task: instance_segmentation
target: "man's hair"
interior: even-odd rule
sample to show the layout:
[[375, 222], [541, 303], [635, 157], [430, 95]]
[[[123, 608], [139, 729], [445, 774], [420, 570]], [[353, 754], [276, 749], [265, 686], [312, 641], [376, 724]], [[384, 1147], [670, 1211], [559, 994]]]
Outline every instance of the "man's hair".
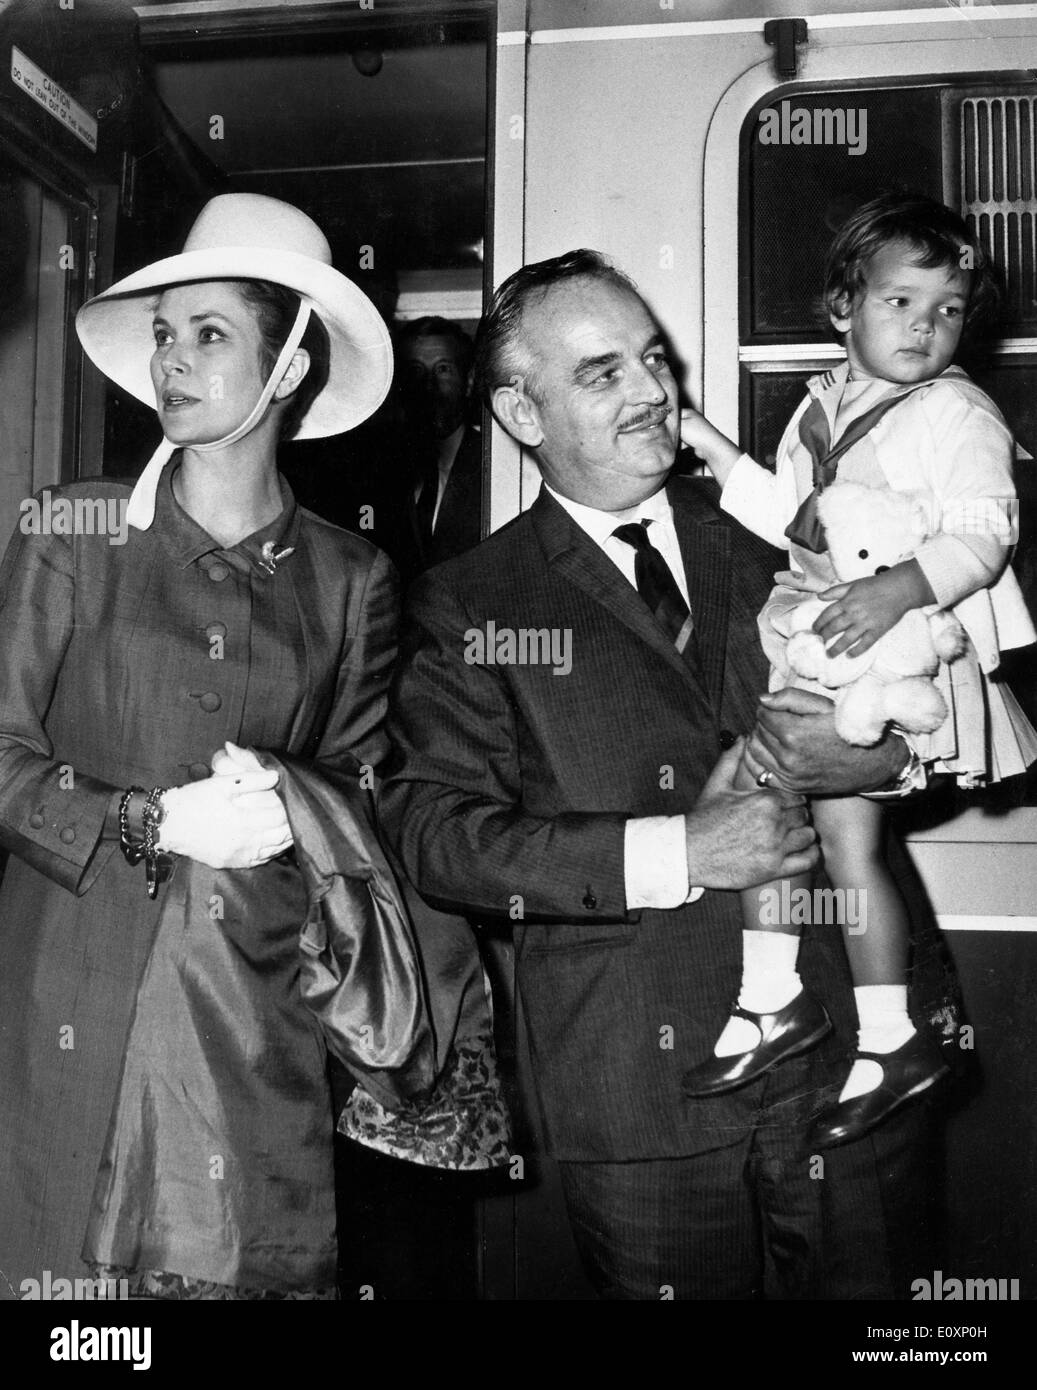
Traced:
[[866, 286], [868, 262], [878, 251], [900, 240], [914, 248], [916, 263], [923, 268], [969, 269], [970, 287], [963, 329], [970, 334], [993, 316], [1000, 299], [997, 277], [982, 246], [958, 215], [940, 202], [923, 195], [889, 191], [860, 206], [841, 226], [829, 250], [824, 273], [823, 302], [825, 313], [843, 318], [848, 303], [851, 307]]
[[475, 348], [475, 385], [490, 405], [495, 388], [514, 383], [536, 400], [539, 384], [532, 354], [520, 343], [524, 310], [556, 285], [581, 278], [601, 280], [637, 294], [635, 283], [597, 251], [581, 248], [556, 257], [524, 266], [501, 285], [480, 325]]
[[461, 376], [466, 380], [472, 367], [474, 344], [472, 338], [456, 323], [439, 316], [426, 316], [405, 322], [395, 331], [396, 346], [399, 352], [406, 346], [420, 339], [432, 337], [443, 337], [454, 345], [456, 358]]

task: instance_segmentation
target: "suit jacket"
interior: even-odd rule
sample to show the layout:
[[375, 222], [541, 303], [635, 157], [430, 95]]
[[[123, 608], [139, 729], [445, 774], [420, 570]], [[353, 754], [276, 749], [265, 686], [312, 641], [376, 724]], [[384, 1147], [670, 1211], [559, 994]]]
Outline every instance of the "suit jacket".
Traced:
[[[716, 1100], [683, 1100], [681, 1074], [709, 1053], [737, 992], [741, 966], [741, 916], [737, 893], [713, 891], [673, 911], [625, 910], [624, 827], [628, 817], [673, 814], [691, 809], [722, 747], [751, 726], [767, 677], [755, 620], [780, 556], [719, 511], [710, 488], [697, 480], [674, 478], [668, 488], [687, 575], [701, 661], [684, 659], [666, 637], [633, 587], [545, 490], [531, 509], [475, 549], [419, 578], [410, 594], [387, 726], [393, 746], [380, 796], [380, 814], [411, 878], [433, 902], [515, 922], [517, 975], [549, 1150], [561, 1159], [619, 1160], [684, 1155], [739, 1142], [753, 1122], [760, 1083]], [[496, 635], [507, 628], [570, 634], [572, 670], [537, 662], [479, 663], [476, 638], [492, 621]], [[800, 969], [838, 1016], [853, 1017], [838, 932], [806, 929]], [[816, 1052], [808, 1059], [816, 1085], [827, 1073]]]
[[431, 541], [422, 534], [412, 489], [408, 494], [407, 509], [410, 538], [413, 549], [412, 568], [415, 573], [463, 553], [477, 544], [481, 535], [481, 507], [483, 444], [481, 432], [469, 424], [462, 437], [444, 491]]
[[[925, 490], [936, 500], [938, 533], [920, 542], [915, 557], [932, 588], [939, 607], [951, 609], [966, 628], [985, 672], [997, 669], [1001, 652], [1032, 644], [1037, 634], [1015, 575], [1007, 563], [1010, 551], [1011, 513], [1017, 495], [1013, 476], [1014, 440], [995, 404], [959, 367], [951, 366], [939, 377], [912, 392], [851, 448], [847, 455], [873, 459], [889, 487], [898, 491]], [[758, 535], [785, 546], [784, 530], [813, 486], [813, 460], [799, 436], [800, 421], [814, 398], [822, 404], [834, 439], [836, 413], [849, 371], [844, 363], [808, 381], [808, 394], [791, 419], [779, 444], [775, 473], [745, 459], [732, 474], [723, 494], [723, 507]]]

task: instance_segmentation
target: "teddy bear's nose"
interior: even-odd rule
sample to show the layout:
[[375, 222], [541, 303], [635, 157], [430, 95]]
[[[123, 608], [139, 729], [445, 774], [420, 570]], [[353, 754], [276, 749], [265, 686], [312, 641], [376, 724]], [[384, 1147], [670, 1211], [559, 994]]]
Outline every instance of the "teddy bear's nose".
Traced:
[[875, 569], [875, 574], [878, 575], [889, 571], [890, 567], [886, 565], [881, 565]]

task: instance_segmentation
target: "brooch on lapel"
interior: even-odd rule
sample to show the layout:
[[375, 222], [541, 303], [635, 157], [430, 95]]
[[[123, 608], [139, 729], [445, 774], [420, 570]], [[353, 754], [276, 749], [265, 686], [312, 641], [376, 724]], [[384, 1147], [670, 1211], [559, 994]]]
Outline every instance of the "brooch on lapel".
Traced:
[[279, 551], [275, 551], [275, 545], [273, 541], [268, 541], [262, 544], [260, 564], [271, 575], [275, 573], [277, 565], [294, 553], [294, 547], [288, 547]]

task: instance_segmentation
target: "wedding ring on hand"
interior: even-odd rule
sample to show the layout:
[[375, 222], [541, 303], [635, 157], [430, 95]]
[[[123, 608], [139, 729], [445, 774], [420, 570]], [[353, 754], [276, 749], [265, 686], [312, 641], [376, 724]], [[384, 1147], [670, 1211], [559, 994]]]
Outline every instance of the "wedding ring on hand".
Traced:
[[764, 788], [768, 787], [773, 780], [773, 774], [769, 769], [765, 769], [756, 776], [756, 783], [759, 787]]

